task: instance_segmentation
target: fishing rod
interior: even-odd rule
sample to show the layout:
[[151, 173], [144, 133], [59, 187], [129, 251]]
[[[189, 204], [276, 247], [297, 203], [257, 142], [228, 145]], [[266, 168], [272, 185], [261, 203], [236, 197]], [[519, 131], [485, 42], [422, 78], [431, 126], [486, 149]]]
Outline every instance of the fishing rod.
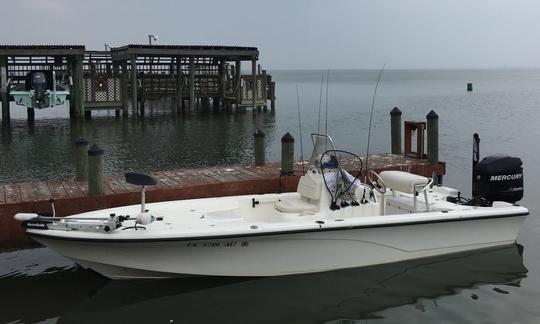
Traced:
[[328, 68], [327, 72], [326, 85], [326, 104], [325, 111], [326, 109], [325, 126], [325, 134], [328, 135], [328, 97], [329, 79], [329, 75], [330, 71]]
[[305, 174], [304, 165], [304, 161], [303, 142], [302, 137], [301, 118], [300, 107], [299, 94], [298, 85], [296, 85], [297, 104], [298, 114], [299, 131], [300, 135], [300, 140], [301, 158], [302, 170], [302, 174]]
[[380, 70], [373, 94], [371, 108], [370, 118], [368, 130], [367, 150], [366, 151], [366, 167], [365, 169], [367, 174], [368, 169], [369, 157], [370, 140], [371, 134], [372, 122], [374, 110], [375, 101], [378, 87], [386, 64], [385, 62]]
[[320, 133], [321, 112], [322, 100], [323, 85], [324, 79], [324, 73], [321, 73], [321, 74], [320, 93], [318, 111], [318, 126], [317, 133]]

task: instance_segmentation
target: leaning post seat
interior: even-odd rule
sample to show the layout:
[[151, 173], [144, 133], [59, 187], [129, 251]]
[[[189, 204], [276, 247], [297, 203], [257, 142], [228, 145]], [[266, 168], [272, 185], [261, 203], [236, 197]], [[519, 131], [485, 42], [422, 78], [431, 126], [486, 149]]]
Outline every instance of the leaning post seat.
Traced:
[[413, 211], [416, 211], [416, 197], [417, 193], [423, 191], [426, 206], [426, 210], [429, 210], [428, 203], [428, 199], [427, 194], [426, 187], [430, 182], [429, 178], [422, 176], [406, 172], [400, 171], [383, 171], [378, 174], [388, 189], [392, 190], [393, 195], [395, 195], [395, 191], [411, 194], [413, 195]]
[[125, 174], [125, 178], [128, 183], [135, 185], [141, 186], [141, 213], [144, 213], [146, 211], [145, 206], [145, 187], [151, 185], [157, 185], [157, 179], [147, 174], [135, 172], [129, 172]]
[[300, 197], [289, 197], [277, 202], [274, 206], [278, 211], [288, 213], [315, 212], [319, 210], [318, 203], [314, 203], [319, 201], [321, 197], [322, 187], [322, 180], [315, 174], [311, 170], [300, 178], [297, 188], [297, 191], [300, 195]]

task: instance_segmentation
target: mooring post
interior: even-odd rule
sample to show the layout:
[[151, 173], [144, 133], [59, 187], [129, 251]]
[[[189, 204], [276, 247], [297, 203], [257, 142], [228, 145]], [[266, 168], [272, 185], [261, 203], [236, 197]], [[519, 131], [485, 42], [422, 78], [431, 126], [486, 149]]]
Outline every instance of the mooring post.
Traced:
[[254, 134], [254, 146], [255, 164], [258, 165], [264, 165], [265, 163], [265, 134], [261, 129], [257, 129]]
[[290, 175], [294, 173], [294, 138], [291, 134], [287, 132], [281, 139], [282, 150], [281, 155], [281, 175]]
[[189, 62], [189, 110], [194, 112], [195, 108], [195, 70], [194, 57], [190, 57]]
[[241, 77], [241, 61], [237, 59], [235, 66], [235, 81], [234, 92], [236, 96], [236, 109], [238, 110], [240, 103], [241, 105], [242, 98]]
[[468, 92], [472, 92], [473, 90], [473, 83], [467, 83], [467, 90]]
[[73, 71], [72, 70], [73, 79], [73, 83], [72, 90], [70, 94], [70, 100], [72, 100], [74, 104], [74, 110], [76, 118], [84, 118], [84, 109], [83, 86], [83, 63], [84, 55], [73, 55], [72, 65]]
[[391, 154], [401, 154], [401, 118], [402, 112], [398, 107], [394, 107], [390, 112], [391, 118]]
[[183, 96], [183, 84], [181, 66], [181, 57], [176, 57], [176, 94], [175, 101], [176, 111], [178, 112], [182, 109], [183, 103], [182, 104]]
[[426, 115], [427, 121], [427, 139], [428, 161], [431, 163], [439, 163], [438, 156], [438, 120], [439, 116], [432, 110]]
[[76, 171], [76, 180], [80, 181], [84, 181], [88, 180], [88, 173], [89, 175], [88, 166], [88, 141], [83, 137], [79, 137], [75, 142], [75, 151], [76, 157], [75, 155]]
[[137, 116], [138, 110], [138, 104], [137, 87], [138, 89], [137, 80], [137, 67], [136, 62], [137, 58], [136, 56], [132, 56], [130, 61], [131, 65], [131, 80], [132, 110], [132, 117], [133, 117]]
[[104, 162], [104, 152], [97, 144], [93, 144], [88, 151], [88, 191], [90, 196], [94, 196], [103, 194]]
[[8, 76], [8, 56], [0, 56], [0, 95], [2, 99], [2, 124], [6, 125], [10, 125], [10, 112], [9, 91], [9, 86], [7, 82]]
[[128, 84], [128, 77], [127, 60], [122, 60], [121, 63], [121, 96], [122, 102], [123, 116], [126, 117], [128, 116], [128, 91], [129, 93]]
[[270, 84], [271, 98], [270, 96], [271, 106], [271, 111], [274, 112], [275, 112], [275, 98], [276, 100], [275, 93], [275, 83], [273, 80]]
[[257, 66], [256, 68], [257, 63], [256, 58], [252, 58], [252, 103], [253, 109], [254, 111], [257, 107], [257, 97], [258, 93], [257, 84], [257, 76], [256, 71], [257, 73]]

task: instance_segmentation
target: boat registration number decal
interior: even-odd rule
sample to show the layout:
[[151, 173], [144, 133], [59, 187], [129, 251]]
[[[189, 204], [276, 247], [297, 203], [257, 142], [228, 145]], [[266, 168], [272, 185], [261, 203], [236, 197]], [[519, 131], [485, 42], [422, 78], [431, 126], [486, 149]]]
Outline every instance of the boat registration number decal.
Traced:
[[243, 247], [247, 247], [250, 243], [246, 241], [226, 241], [224, 242], [190, 242], [186, 243], [185, 247], [194, 247], [213, 248], [222, 248]]

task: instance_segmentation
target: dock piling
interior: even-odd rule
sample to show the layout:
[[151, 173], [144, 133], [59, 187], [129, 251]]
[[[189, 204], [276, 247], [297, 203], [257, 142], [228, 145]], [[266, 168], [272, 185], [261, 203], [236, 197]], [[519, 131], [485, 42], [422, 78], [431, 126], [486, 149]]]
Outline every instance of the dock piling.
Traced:
[[104, 171], [104, 152], [97, 144], [93, 144], [88, 151], [88, 192], [90, 196], [103, 195]]
[[87, 181], [89, 172], [88, 169], [88, 141], [83, 137], [79, 137], [75, 142], [75, 151], [76, 181]]
[[401, 118], [402, 112], [398, 107], [394, 107], [390, 112], [391, 118], [391, 154], [401, 154]]
[[468, 92], [472, 92], [473, 90], [473, 83], [467, 83], [467, 90]]
[[291, 134], [287, 132], [281, 139], [281, 145], [282, 149], [281, 154], [281, 175], [292, 175], [294, 172], [294, 164], [293, 166], [294, 160], [294, 138]]
[[264, 165], [265, 163], [265, 134], [261, 129], [257, 129], [254, 134], [254, 146], [255, 164], [258, 165]]
[[432, 110], [426, 115], [427, 121], [427, 139], [428, 161], [431, 163], [439, 163], [438, 156], [438, 120], [439, 116]]
[[2, 99], [2, 124], [6, 125], [10, 125], [10, 117], [9, 86], [7, 82], [8, 76], [8, 56], [0, 56], [0, 95]]

